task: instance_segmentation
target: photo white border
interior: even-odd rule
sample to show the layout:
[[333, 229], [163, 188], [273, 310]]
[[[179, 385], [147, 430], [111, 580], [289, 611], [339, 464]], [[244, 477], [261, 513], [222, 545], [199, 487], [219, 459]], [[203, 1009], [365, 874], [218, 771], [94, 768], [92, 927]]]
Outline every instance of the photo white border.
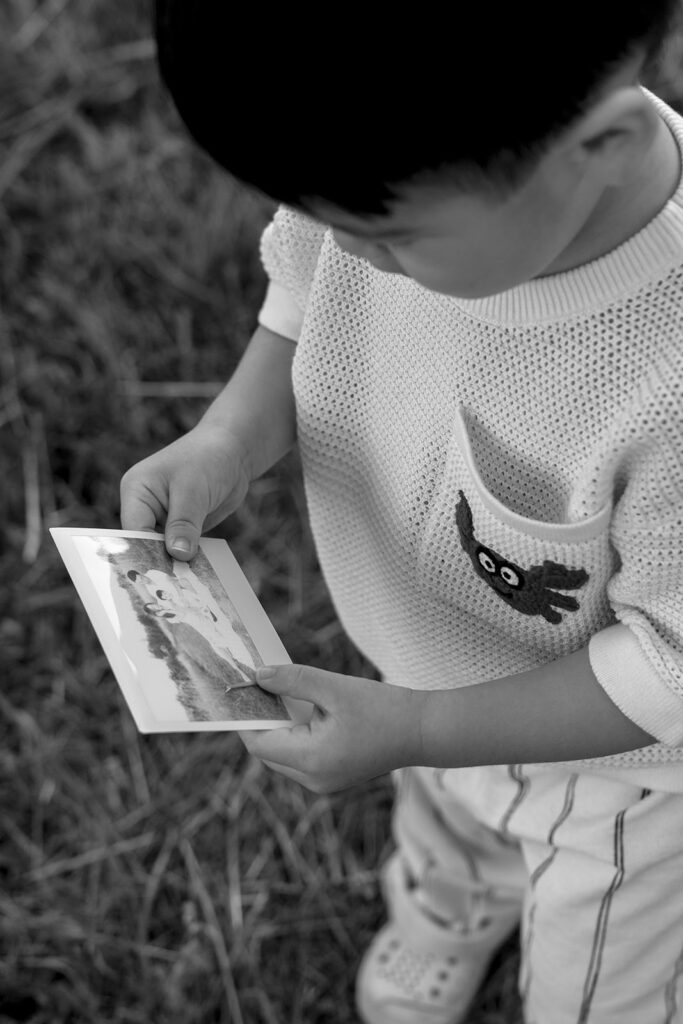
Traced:
[[[143, 733], [212, 732], [259, 730], [288, 727], [309, 720], [313, 707], [307, 702], [284, 698], [284, 703], [293, 720], [199, 721], [165, 721], [154, 715], [128, 656], [116, 633], [111, 617], [86, 565], [73, 541], [79, 537], [155, 540], [164, 541], [163, 533], [90, 528], [52, 527], [49, 531], [58, 549], [139, 730]], [[288, 664], [291, 659], [226, 541], [218, 538], [200, 538], [199, 545], [245, 626], [264, 664]]]

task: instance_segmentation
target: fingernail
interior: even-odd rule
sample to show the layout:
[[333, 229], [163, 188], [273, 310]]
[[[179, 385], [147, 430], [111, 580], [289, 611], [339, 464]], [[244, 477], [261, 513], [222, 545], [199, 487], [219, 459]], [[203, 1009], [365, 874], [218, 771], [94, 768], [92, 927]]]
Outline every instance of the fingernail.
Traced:
[[264, 667], [259, 667], [256, 671], [256, 675], [257, 679], [263, 680], [275, 677], [276, 672], [275, 668], [267, 666]]
[[188, 539], [183, 537], [172, 538], [170, 545], [171, 549], [183, 553], [189, 553], [190, 549], [190, 543]]

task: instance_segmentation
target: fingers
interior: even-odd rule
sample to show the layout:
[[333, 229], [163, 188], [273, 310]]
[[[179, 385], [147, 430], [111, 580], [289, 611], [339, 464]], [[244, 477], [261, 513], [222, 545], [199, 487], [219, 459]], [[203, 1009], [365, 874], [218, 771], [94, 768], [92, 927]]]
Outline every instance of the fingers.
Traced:
[[331, 699], [329, 682], [335, 679], [335, 674], [304, 666], [287, 664], [256, 669], [256, 682], [270, 692], [310, 702], [316, 705], [310, 722], [286, 728], [263, 731], [257, 730], [241, 733], [242, 739], [250, 753], [289, 777], [311, 789], [310, 769], [316, 756], [315, 744], [311, 744], [312, 737], [326, 717], [325, 707], [330, 705]]
[[121, 508], [120, 515], [122, 527], [127, 530], [136, 531], [148, 531], [157, 529], [157, 524], [163, 520], [164, 512], [164, 506], [157, 496], [148, 488], [138, 483], [127, 474], [121, 479], [120, 494], [120, 500]]
[[308, 726], [293, 726], [292, 728], [267, 730], [251, 730], [240, 733], [241, 739], [249, 752], [262, 760], [271, 767], [291, 776], [291, 772], [296, 772], [299, 777], [297, 781], [304, 777], [300, 770], [306, 741], [310, 738], [310, 731]]
[[267, 760], [263, 760], [263, 764], [270, 769], [297, 783], [307, 789], [311, 788], [308, 778], [301, 772], [295, 769], [271, 762]]
[[167, 550], [179, 560], [188, 560], [195, 556], [208, 508], [207, 487], [202, 475], [197, 473], [194, 468], [167, 466], [165, 457], [158, 458], [154, 456], [136, 465], [123, 476], [121, 483], [121, 521], [124, 529], [141, 531], [159, 529], [163, 524]]
[[138, 530], [163, 529], [168, 552], [177, 559], [187, 561], [195, 556], [202, 531], [216, 525], [238, 506], [247, 493], [249, 482], [240, 453], [227, 442], [224, 431], [195, 429], [129, 469], [121, 480], [121, 521], [125, 529]]
[[326, 708], [332, 689], [331, 685], [337, 677], [336, 674], [315, 668], [299, 665], [285, 664], [274, 666], [265, 666], [256, 670], [256, 680], [259, 685], [271, 692], [311, 702], [322, 708]]

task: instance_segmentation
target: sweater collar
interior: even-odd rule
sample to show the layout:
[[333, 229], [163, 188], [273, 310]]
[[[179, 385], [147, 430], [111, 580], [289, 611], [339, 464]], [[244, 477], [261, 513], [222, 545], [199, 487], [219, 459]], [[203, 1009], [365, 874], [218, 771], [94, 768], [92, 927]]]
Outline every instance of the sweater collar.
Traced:
[[[478, 319], [507, 324], [556, 320], [577, 313], [585, 313], [610, 304], [658, 278], [683, 262], [683, 177], [675, 192], [656, 216], [637, 233], [607, 254], [571, 270], [530, 281], [497, 295], [472, 300], [454, 299], [463, 311]], [[683, 167], [683, 118], [655, 95], [645, 90], [660, 115], [671, 131], [679, 149]]]

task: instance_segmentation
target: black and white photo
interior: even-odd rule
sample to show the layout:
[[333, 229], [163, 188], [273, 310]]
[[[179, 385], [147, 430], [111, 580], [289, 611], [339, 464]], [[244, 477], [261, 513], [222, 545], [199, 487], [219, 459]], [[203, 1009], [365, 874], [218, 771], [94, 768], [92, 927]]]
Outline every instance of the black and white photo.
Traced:
[[162, 535], [112, 530], [54, 528], [51, 532], [141, 732], [208, 731], [277, 727], [291, 724], [291, 715], [282, 700], [257, 686], [254, 671], [263, 664], [290, 662], [288, 655], [225, 541], [203, 538], [196, 556], [188, 563], [173, 559], [167, 552]]

